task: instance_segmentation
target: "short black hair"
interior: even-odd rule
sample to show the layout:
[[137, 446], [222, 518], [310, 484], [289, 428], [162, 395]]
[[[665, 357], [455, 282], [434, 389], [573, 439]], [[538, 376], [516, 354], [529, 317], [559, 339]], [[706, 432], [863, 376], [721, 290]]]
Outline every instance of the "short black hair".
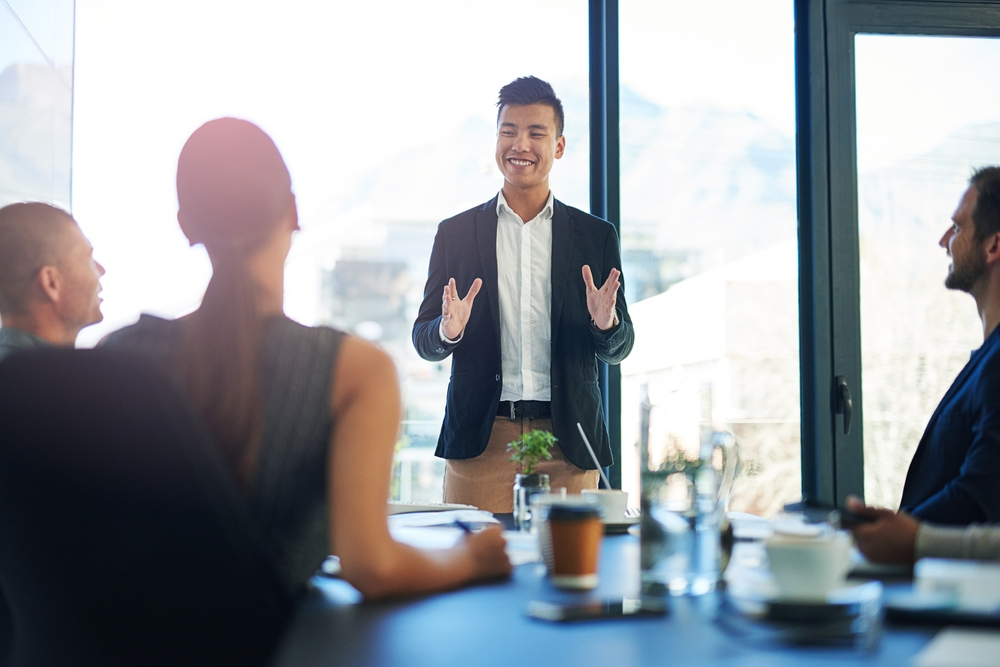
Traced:
[[556, 95], [550, 84], [534, 76], [529, 76], [518, 78], [500, 89], [497, 105], [498, 109], [497, 123], [505, 105], [522, 105], [541, 104], [549, 106], [554, 110], [556, 121], [557, 137], [562, 136], [564, 127], [564, 113], [562, 103]]
[[972, 213], [972, 218], [974, 225], [974, 240], [978, 243], [991, 236], [1000, 232], [1000, 166], [986, 166], [975, 171], [970, 179], [970, 185], [975, 186], [978, 192], [976, 204]]

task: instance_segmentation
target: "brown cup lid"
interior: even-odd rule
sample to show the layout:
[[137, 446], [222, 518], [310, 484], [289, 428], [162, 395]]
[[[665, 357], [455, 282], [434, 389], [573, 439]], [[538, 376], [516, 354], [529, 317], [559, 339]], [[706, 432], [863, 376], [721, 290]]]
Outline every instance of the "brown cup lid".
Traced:
[[593, 519], [600, 519], [600, 514], [598, 508], [594, 506], [561, 504], [552, 504], [549, 510], [548, 517], [549, 521], [581, 521]]

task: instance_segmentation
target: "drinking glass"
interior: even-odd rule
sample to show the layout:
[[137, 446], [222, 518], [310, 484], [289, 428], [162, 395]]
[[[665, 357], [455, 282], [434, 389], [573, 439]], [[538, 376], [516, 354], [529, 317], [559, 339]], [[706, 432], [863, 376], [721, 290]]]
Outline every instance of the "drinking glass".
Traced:
[[674, 429], [667, 411], [652, 405], [644, 388], [640, 412], [640, 463], [642, 516], [640, 526], [642, 589], [645, 596], [698, 595], [714, 591], [720, 576], [720, 540], [721, 526], [736, 470], [737, 457], [734, 436], [727, 431], [701, 428], [696, 438], [683, 438]]
[[513, 517], [516, 527], [523, 532], [529, 532], [531, 528], [532, 518], [531, 501], [534, 496], [550, 493], [550, 487], [549, 474], [517, 474], [513, 488]]

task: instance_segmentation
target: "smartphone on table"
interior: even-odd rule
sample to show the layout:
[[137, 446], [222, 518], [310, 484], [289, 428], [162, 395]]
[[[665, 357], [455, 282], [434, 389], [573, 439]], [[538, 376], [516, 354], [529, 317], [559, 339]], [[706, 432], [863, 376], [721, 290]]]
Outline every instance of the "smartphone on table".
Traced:
[[596, 600], [564, 603], [541, 601], [533, 601], [528, 604], [527, 613], [529, 617], [552, 622], [563, 622], [602, 619], [607, 618], [621, 618], [651, 616], [664, 616], [667, 612], [666, 601], [654, 598], [618, 598], [607, 600]]

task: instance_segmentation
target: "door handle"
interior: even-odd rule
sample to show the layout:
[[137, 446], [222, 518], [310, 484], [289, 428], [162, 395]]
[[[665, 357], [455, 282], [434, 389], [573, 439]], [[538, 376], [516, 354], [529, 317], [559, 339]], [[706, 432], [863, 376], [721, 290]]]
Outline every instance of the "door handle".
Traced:
[[843, 434], [849, 434], [852, 417], [852, 397], [845, 376], [835, 376], [836, 390], [836, 414], [843, 414]]

